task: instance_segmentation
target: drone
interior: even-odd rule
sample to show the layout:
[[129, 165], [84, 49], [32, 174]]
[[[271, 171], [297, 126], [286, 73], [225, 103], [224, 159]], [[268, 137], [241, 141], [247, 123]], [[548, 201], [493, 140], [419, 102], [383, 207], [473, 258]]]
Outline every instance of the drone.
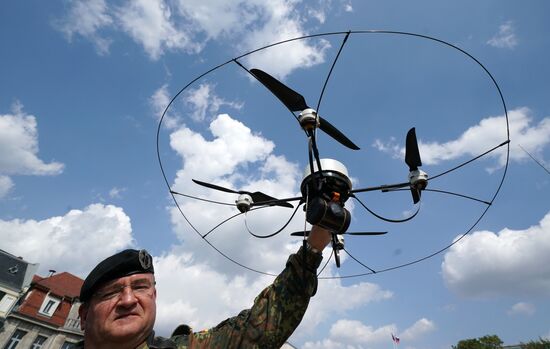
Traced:
[[[287, 198], [280, 198], [258, 191], [237, 190], [196, 179], [191, 179], [195, 184], [214, 190], [239, 195], [233, 204], [240, 214], [246, 214], [254, 209], [278, 206], [296, 210], [303, 205], [306, 221], [312, 225], [317, 225], [330, 231], [331, 235], [332, 254], [337, 268], [341, 267], [340, 252], [344, 251], [349, 256], [372, 273], [386, 271], [416, 263], [441, 252], [450, 247], [467, 234], [483, 216], [500, 190], [500, 185], [490, 201], [452, 192], [428, 188], [428, 182], [457, 169], [507, 144], [509, 152], [509, 138], [505, 141], [480, 155], [444, 172], [431, 177], [422, 168], [422, 162], [415, 127], [411, 127], [406, 134], [404, 162], [408, 171], [407, 180], [402, 182], [354, 189], [346, 166], [336, 159], [322, 158], [317, 147], [317, 134], [320, 130], [345, 147], [353, 151], [360, 149], [355, 143], [308, 104], [303, 96], [265, 71], [257, 68], [247, 69], [238, 59], [259, 50], [289, 41], [307, 38], [303, 37], [266, 46], [230, 60], [203, 74], [199, 78], [226, 64], [235, 63], [273, 94], [292, 114], [307, 137], [308, 153], [308, 161], [301, 183], [299, 196]], [[399, 266], [380, 270], [374, 270], [351, 255], [345, 248], [344, 235], [371, 236], [388, 234], [388, 231], [370, 231], [348, 232], [352, 216], [346, 208], [346, 202], [351, 198], [355, 200], [372, 215], [381, 220], [394, 223], [401, 223], [412, 220], [419, 212], [424, 191], [430, 191], [453, 195], [480, 202], [487, 205], [481, 216], [469, 230], [446, 247], [433, 254]], [[367, 207], [356, 194], [375, 191], [382, 192], [409, 191], [416, 209], [409, 216], [402, 219], [391, 219], [381, 216]], [[347, 39], [351, 33], [370, 34], [388, 34], [412, 36], [439, 42], [458, 50], [472, 59], [482, 67], [492, 80], [500, 95], [508, 124], [507, 111], [502, 94], [494, 78], [482, 64], [463, 50], [445, 41], [414, 33], [386, 31], [349, 31], [318, 35], [346, 35], [334, 61], [324, 85], [328, 82], [332, 70]], [[171, 195], [179, 195], [220, 204], [227, 204], [188, 195], [170, 189]], [[291, 233], [292, 236], [301, 236], [305, 247], [309, 230], [304, 230]], [[265, 238], [274, 236], [283, 230], [295, 214], [293, 214], [285, 226], [273, 234], [261, 236], [249, 232], [254, 236]], [[234, 261], [209, 243], [218, 252], [235, 263], [252, 271], [258, 271]], [[177, 96], [185, 89], [198, 79], [198, 77], [182, 89], [172, 100], [165, 110], [163, 116]], [[213, 230], [203, 235], [195, 229], [203, 239]], [[214, 229], [236, 216], [236, 215], [217, 225]], [[501, 186], [506, 172], [505, 170], [500, 184]], [[157, 154], [158, 152], [158, 131], [157, 133]], [[353, 276], [368, 275], [364, 273]], [[164, 177], [169, 188], [168, 180]], [[292, 203], [297, 202], [296, 208]]]
[[[320, 158], [316, 142], [316, 130], [321, 130], [347, 148], [354, 150], [361, 149], [327, 120], [318, 115], [316, 110], [308, 106], [303, 96], [262, 70], [258, 69], [252, 69], [248, 72], [253, 76], [280, 100], [292, 113], [299, 112], [297, 119], [300, 126], [307, 136], [309, 145], [309, 164], [306, 168], [300, 188], [302, 196], [297, 197], [278, 199], [259, 191], [253, 192], [232, 189], [199, 180], [193, 178], [194, 183], [211, 189], [239, 195], [234, 204], [241, 213], [245, 213], [254, 207], [271, 206], [294, 207], [290, 202], [297, 201], [301, 204], [305, 204], [306, 218], [307, 222], [313, 225], [318, 225], [330, 231], [332, 236], [332, 249], [337, 267], [340, 267], [339, 251], [345, 250], [343, 234], [354, 235], [382, 235], [388, 232], [347, 232], [351, 219], [351, 214], [345, 207], [346, 201], [351, 197], [355, 197], [355, 193], [379, 190], [388, 191], [406, 188], [410, 189], [414, 205], [419, 203], [422, 191], [426, 189], [428, 182], [428, 174], [419, 168], [422, 164], [416, 134], [414, 127], [409, 130], [406, 136], [405, 162], [409, 168], [408, 181], [399, 183], [367, 188], [353, 189], [347, 169], [342, 163], [334, 159]], [[294, 236], [298, 235], [307, 236], [308, 231], [290, 234]]]

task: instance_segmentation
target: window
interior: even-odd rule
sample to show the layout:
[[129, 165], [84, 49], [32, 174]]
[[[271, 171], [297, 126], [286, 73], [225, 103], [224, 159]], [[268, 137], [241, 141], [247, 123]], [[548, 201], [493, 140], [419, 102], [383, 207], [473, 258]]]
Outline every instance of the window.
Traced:
[[74, 349], [76, 346], [76, 344], [71, 342], [65, 341], [61, 347], [60, 349]]
[[0, 317], [6, 317], [7, 314], [10, 310], [17, 299], [14, 295], [8, 294], [2, 291], [0, 291]]
[[35, 339], [30, 349], [38, 349], [42, 348], [43, 345], [47, 338], [47, 337], [39, 335], [35, 338]]
[[22, 330], [16, 329], [15, 331], [4, 347], [4, 349], [15, 349], [21, 340], [27, 333], [27, 332]]
[[43, 309], [42, 311], [45, 313], [49, 313], [50, 312], [52, 307], [55, 303], [56, 302], [52, 300], [48, 300], [47, 304]]
[[60, 300], [56, 298], [52, 297], [48, 295], [49, 296], [46, 296], [42, 305], [39, 311], [40, 314], [50, 317], [53, 315], [58, 306], [60, 302]]

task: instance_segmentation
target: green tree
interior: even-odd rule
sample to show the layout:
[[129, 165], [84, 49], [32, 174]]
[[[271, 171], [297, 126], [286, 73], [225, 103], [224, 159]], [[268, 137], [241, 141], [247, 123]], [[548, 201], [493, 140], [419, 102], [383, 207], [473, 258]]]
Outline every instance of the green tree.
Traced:
[[550, 349], [550, 340], [548, 340], [544, 339], [540, 337], [538, 341], [530, 341], [527, 343], [521, 343], [522, 348], [527, 349]]
[[498, 349], [502, 348], [503, 341], [496, 335], [487, 335], [482, 337], [471, 339], [460, 340], [457, 345], [452, 347], [454, 349]]

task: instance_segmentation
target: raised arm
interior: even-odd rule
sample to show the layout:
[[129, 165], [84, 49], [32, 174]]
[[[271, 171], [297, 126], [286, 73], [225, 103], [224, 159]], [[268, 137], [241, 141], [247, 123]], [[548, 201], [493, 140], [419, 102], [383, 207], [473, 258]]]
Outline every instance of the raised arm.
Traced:
[[317, 285], [316, 271], [322, 259], [322, 250], [330, 242], [331, 236], [327, 230], [314, 226], [308, 238], [308, 245], [305, 250], [301, 247], [298, 252], [290, 256], [284, 269], [270, 286], [266, 288], [256, 297], [252, 308], [243, 311], [237, 316], [227, 319], [211, 330], [190, 334], [188, 341], [189, 348], [279, 348], [294, 331], [301, 321], [309, 303], [309, 299], [316, 293]]

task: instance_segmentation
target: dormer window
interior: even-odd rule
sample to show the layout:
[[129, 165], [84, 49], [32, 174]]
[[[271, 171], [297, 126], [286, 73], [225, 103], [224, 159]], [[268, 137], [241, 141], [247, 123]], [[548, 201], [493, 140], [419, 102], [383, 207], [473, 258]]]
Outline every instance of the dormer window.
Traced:
[[51, 317], [54, 313], [60, 303], [60, 299], [55, 298], [48, 295], [47, 295], [44, 300], [41, 307], [40, 306], [39, 314], [49, 317]]

